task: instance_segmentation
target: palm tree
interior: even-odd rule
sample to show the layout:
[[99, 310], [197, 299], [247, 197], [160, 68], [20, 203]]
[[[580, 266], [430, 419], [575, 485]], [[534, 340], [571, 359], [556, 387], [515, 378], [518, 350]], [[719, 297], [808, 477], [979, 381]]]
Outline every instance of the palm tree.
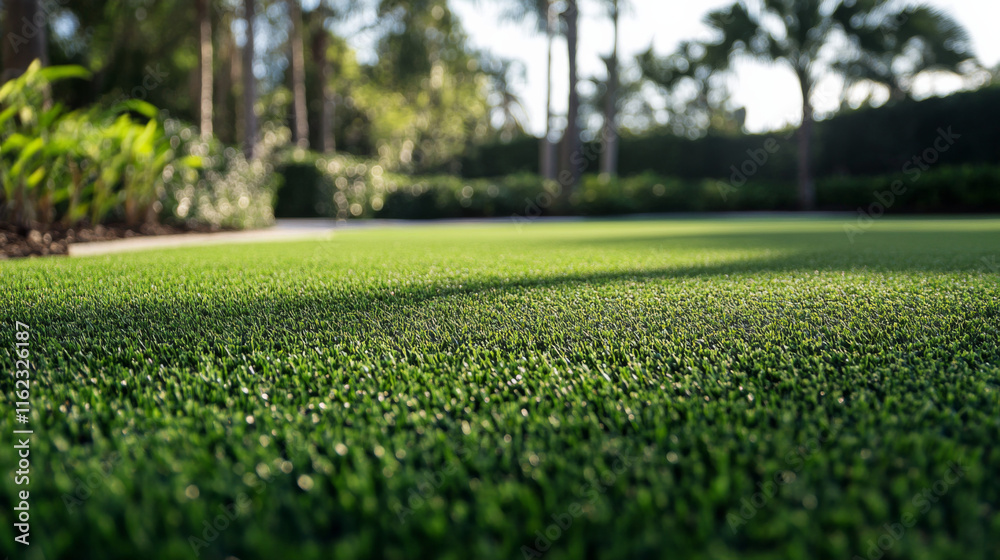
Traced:
[[309, 25], [309, 34], [311, 38], [311, 55], [316, 66], [320, 97], [318, 104], [319, 108], [317, 124], [319, 131], [317, 137], [319, 144], [315, 147], [317, 151], [325, 153], [336, 151], [336, 143], [334, 131], [334, 95], [330, 87], [333, 74], [328, 54], [329, 42], [330, 35], [325, 26], [326, 19], [332, 15], [331, 11], [325, 4], [321, 3], [308, 15]]
[[[636, 131], [648, 130], [656, 120], [657, 109], [653, 106], [644, 94], [644, 88], [647, 82], [643, 75], [630, 76], [623, 72], [619, 72], [615, 96], [615, 114], [627, 113], [634, 124]], [[582, 95], [581, 108], [581, 122], [586, 123], [596, 122], [600, 118], [602, 129], [607, 121], [606, 115], [608, 104], [608, 86], [606, 78], [592, 77], [588, 81], [592, 84], [591, 93]], [[618, 123], [616, 130], [616, 137], [623, 130], [627, 129], [627, 123]]]
[[[802, 117], [798, 132], [798, 191], [800, 209], [810, 209], [814, 207], [815, 191], [810, 167], [813, 118], [811, 98], [817, 79], [820, 52], [837, 35], [852, 47], [845, 50], [853, 55], [834, 65], [834, 69], [844, 73], [849, 81], [870, 80], [885, 84], [898, 96], [905, 93], [913, 76], [921, 72], [940, 69], [955, 71], [960, 63], [971, 58], [968, 36], [954, 20], [926, 6], [907, 7], [894, 0], [739, 0], [729, 7], [711, 12], [704, 21], [720, 36], [716, 41], [705, 44], [704, 60], [715, 68], [726, 68], [734, 58], [746, 58], [766, 63], [782, 63], [793, 71], [799, 83], [802, 99]], [[916, 63], [912, 63], [914, 51], [918, 54]], [[906, 62], [910, 61], [910, 69], [904, 69]]]
[[290, 45], [290, 64], [292, 81], [293, 103], [293, 118], [294, 124], [293, 139], [297, 146], [308, 149], [309, 141], [309, 136], [306, 100], [305, 65], [303, 50], [302, 25], [302, 15], [299, 0], [287, 0], [289, 15], [291, 22], [289, 39]]
[[199, 126], [202, 140], [206, 141], [212, 138], [213, 132], [213, 62], [214, 58], [211, 16], [209, 5], [210, 0], [196, 0], [196, 8], [199, 25], [199, 40], [200, 50], [198, 83], [199, 81]]
[[504, 141], [508, 141], [516, 135], [524, 133], [527, 114], [521, 100], [513, 90], [512, 83], [516, 80], [523, 80], [525, 70], [523, 64], [507, 59], [498, 59], [487, 67], [487, 74], [490, 79], [492, 92], [499, 98], [495, 106], [500, 115], [502, 123], [500, 127], [501, 137]]
[[256, 139], [256, 131], [257, 125], [255, 109], [256, 95], [256, 80], [253, 69], [255, 56], [254, 20], [255, 16], [255, 0], [244, 0], [244, 17], [246, 21], [246, 41], [243, 51], [242, 75], [243, 83], [244, 141], [244, 153], [248, 160], [253, 157]]
[[718, 34], [718, 40], [705, 44], [707, 61], [719, 68], [727, 67], [733, 59], [748, 59], [766, 63], [782, 63], [793, 71], [799, 84], [802, 100], [802, 114], [798, 134], [798, 199], [800, 210], [811, 210], [815, 203], [815, 189], [811, 169], [811, 140], [814, 120], [811, 96], [817, 80], [817, 68], [821, 49], [827, 45], [838, 25], [823, 10], [828, 3], [823, 0], [739, 0], [731, 6], [708, 13], [704, 22]]
[[742, 131], [746, 114], [745, 109], [733, 106], [725, 75], [715, 72], [717, 62], [706, 59], [706, 49], [699, 42], [683, 41], [675, 52], [665, 57], [657, 57], [651, 49], [639, 55], [637, 61], [643, 80], [655, 86], [665, 95], [667, 102], [665, 109], [668, 115], [668, 126], [673, 134], [695, 138], [711, 133], [719, 133], [727, 135], [737, 134]]
[[586, 163], [582, 155], [579, 125], [580, 99], [578, 91], [578, 67], [577, 62], [579, 14], [577, 0], [566, 0], [566, 10], [561, 14], [565, 25], [565, 34], [567, 45], [569, 76], [569, 90], [566, 125], [563, 138], [563, 170], [568, 172], [568, 180], [564, 180], [560, 172], [560, 181], [563, 185], [564, 196], [568, 197], [570, 193], [577, 185]]
[[604, 150], [601, 161], [600, 170], [601, 174], [612, 176], [617, 175], [618, 153], [618, 140], [617, 117], [619, 78], [618, 47], [619, 22], [621, 10], [620, 0], [609, 0], [609, 14], [613, 24], [613, 45], [611, 55], [603, 59], [607, 68], [607, 83], [604, 104], [604, 121], [603, 130]]
[[528, 18], [533, 19], [538, 29], [545, 32], [547, 41], [546, 119], [545, 134], [541, 144], [540, 163], [540, 172], [546, 179], [555, 179], [557, 167], [556, 159], [556, 144], [552, 141], [554, 116], [552, 108], [552, 66], [554, 42], [555, 37], [559, 32], [558, 17], [554, 0], [504, 0], [506, 8], [502, 13], [503, 18], [510, 21], [521, 22]]
[[38, 0], [5, 0], [3, 40], [3, 71], [0, 75], [0, 84], [23, 74], [34, 59], [40, 59], [43, 65], [47, 64], [47, 46], [45, 25], [37, 26], [33, 22], [48, 21], [49, 17], [43, 17], [41, 6]]
[[931, 71], [959, 73], [961, 64], [974, 59], [969, 33], [956, 21], [941, 11], [925, 5], [908, 6], [900, 9], [892, 2], [884, 0], [871, 0], [850, 5], [841, 4], [834, 13], [834, 17], [847, 33], [854, 48], [834, 64], [834, 68], [845, 77], [848, 85], [866, 82], [880, 84], [889, 89], [891, 99], [903, 99], [911, 97], [913, 82], [917, 75]]
[[557, 154], [556, 145], [552, 137], [552, 124], [554, 117], [552, 106], [552, 67], [554, 38], [556, 34], [558, 20], [555, 11], [552, 0], [545, 0], [546, 32], [547, 43], [546, 92], [546, 116], [545, 137], [542, 144], [541, 165], [542, 176], [546, 179], [555, 179], [557, 167]]
[[312, 10], [306, 14], [305, 19], [308, 23], [307, 32], [310, 39], [310, 50], [313, 63], [316, 68], [319, 93], [319, 100], [315, 102], [319, 110], [314, 125], [314, 138], [318, 143], [314, 147], [318, 152], [331, 153], [336, 151], [335, 121], [336, 117], [336, 92], [331, 88], [335, 69], [330, 57], [329, 51], [332, 36], [328, 27], [333, 21], [342, 19], [365, 10], [373, 8], [372, 2], [357, 0], [320, 0]]

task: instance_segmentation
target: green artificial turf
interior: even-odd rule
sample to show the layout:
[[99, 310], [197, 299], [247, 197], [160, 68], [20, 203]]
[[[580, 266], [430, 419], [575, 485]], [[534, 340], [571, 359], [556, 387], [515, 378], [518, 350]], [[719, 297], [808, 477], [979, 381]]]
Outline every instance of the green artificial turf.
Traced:
[[[196, 558], [242, 559], [577, 558], [971, 559], [995, 557], [1000, 543], [1000, 219], [882, 219], [850, 240], [842, 221], [771, 218], [447, 226], [345, 231], [323, 241], [206, 247], [72, 259], [39, 259], [0, 263], [3, 387], [0, 395], [2, 550], [12, 558]], [[13, 377], [15, 320], [30, 326], [31, 396], [30, 547], [14, 544], [15, 469]]]

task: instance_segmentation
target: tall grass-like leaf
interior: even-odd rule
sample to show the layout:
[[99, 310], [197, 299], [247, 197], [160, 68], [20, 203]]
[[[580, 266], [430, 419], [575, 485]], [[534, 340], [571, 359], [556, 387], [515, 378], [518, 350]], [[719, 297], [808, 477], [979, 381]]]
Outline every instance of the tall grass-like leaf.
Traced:
[[115, 105], [112, 109], [113, 112], [120, 112], [129, 111], [137, 113], [151, 119], [155, 119], [160, 111], [153, 105], [144, 101], [136, 99], [130, 99]]
[[29, 188], [35, 188], [44, 178], [46, 174], [46, 169], [42, 167], [35, 170], [27, 179], [26, 183]]
[[16, 106], [12, 106], [3, 110], [0, 114], [0, 131], [7, 121], [8, 121], [17, 113], [18, 107]]
[[11, 173], [15, 175], [20, 175], [23, 171], [25, 167], [35, 154], [41, 150], [44, 145], [44, 140], [41, 138], [35, 138], [28, 143], [21, 151], [18, 158], [11, 168]]
[[43, 68], [38, 71], [39, 76], [49, 82], [53, 82], [61, 80], [73, 78], [86, 79], [88, 80], [92, 78], [92, 72], [82, 66], [74, 65], [63, 65], [61, 66], [54, 66]]

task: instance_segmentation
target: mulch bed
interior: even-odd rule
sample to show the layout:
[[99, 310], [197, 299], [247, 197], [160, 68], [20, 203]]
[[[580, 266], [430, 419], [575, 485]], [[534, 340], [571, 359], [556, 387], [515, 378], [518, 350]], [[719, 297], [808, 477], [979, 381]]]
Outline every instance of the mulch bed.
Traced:
[[177, 226], [154, 224], [139, 226], [127, 226], [123, 224], [111, 224], [89, 227], [65, 229], [57, 226], [47, 229], [29, 229], [6, 224], [0, 224], [0, 259], [50, 255], [67, 255], [69, 244], [111, 240], [142, 236], [216, 232], [222, 229], [205, 226]]

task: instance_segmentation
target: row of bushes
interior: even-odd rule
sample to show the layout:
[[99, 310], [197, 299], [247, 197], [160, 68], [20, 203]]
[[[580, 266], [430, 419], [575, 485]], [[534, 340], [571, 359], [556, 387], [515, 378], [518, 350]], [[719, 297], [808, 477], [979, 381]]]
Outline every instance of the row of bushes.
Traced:
[[168, 133], [181, 150], [199, 153], [203, 162], [199, 172], [186, 181], [170, 185], [162, 198], [162, 209], [157, 218], [166, 222], [207, 225], [229, 229], [247, 229], [265, 227], [273, 224], [276, 193], [281, 183], [281, 177], [275, 173], [275, 162], [281, 155], [290, 138], [290, 131], [286, 128], [266, 128], [255, 148], [255, 157], [248, 161], [241, 151], [231, 147], [225, 147], [216, 140], [204, 142], [199, 139], [196, 127], [168, 120]]
[[[237, 149], [226, 149], [215, 140], [203, 141], [194, 127], [163, 116], [153, 105], [132, 99], [110, 106], [95, 106], [70, 112], [49, 100], [52, 84], [62, 80], [90, 78], [87, 69], [69, 66], [43, 68], [36, 60], [24, 74], [0, 86], [0, 220], [28, 229], [68, 228], [112, 222], [135, 226], [164, 221], [175, 223], [194, 222], [204, 225], [234, 228], [265, 226], [273, 221], [273, 197], [279, 182], [265, 156], [249, 163]], [[287, 143], [287, 133], [267, 131], [260, 149], [266, 157], [274, 147]]]
[[[847, 111], [815, 125], [813, 168], [816, 176], [848, 175], [853, 176], [880, 175], [896, 171], [907, 161], [932, 146], [941, 128], [961, 136], [941, 158], [941, 165], [1000, 164], [1000, 128], [993, 123], [1000, 122], [1000, 85], [987, 88], [919, 101], [898, 101], [882, 107]], [[621, 139], [619, 173], [628, 176], [651, 172], [691, 179], [708, 177], [722, 179], [730, 177], [732, 167], [746, 159], [746, 151], [759, 149], [768, 139], [774, 139], [780, 147], [756, 178], [765, 180], [794, 181], [797, 163], [795, 137], [789, 131], [731, 137], [710, 136], [694, 140], [669, 134], [659, 134]], [[518, 172], [538, 173], [539, 139], [528, 137], [508, 143], [475, 147], [461, 159], [461, 174], [468, 178], [495, 177]], [[592, 142], [584, 145], [582, 161], [586, 163], [585, 173], [598, 173], [600, 144]]]
[[[789, 211], [796, 209], [796, 192], [793, 182], [754, 180], [739, 185], [716, 179], [689, 180], [650, 173], [611, 180], [594, 175], [585, 176], [579, 188], [566, 198], [555, 183], [546, 181], [531, 173], [520, 173], [496, 179], [464, 179], [448, 175], [415, 177], [396, 175], [347, 156], [286, 162], [278, 168], [286, 183], [278, 193], [277, 217], [310, 217], [416, 219], [557, 215], [561, 214], [591, 216], [662, 212]], [[1000, 167], [984, 165], [939, 166], [929, 170], [870, 177], [833, 177], [817, 182], [818, 207], [822, 210], [853, 210], [879, 203], [892, 213], [937, 212], [1000, 212]]]
[[389, 172], [376, 163], [344, 155], [326, 157], [310, 153], [298, 153], [278, 166], [283, 185], [278, 194], [275, 212], [276, 217], [328, 217], [342, 219], [361, 218], [421, 219], [462, 217], [505, 216], [524, 211], [526, 200], [533, 200], [546, 189], [539, 176], [528, 174], [511, 175], [500, 180], [466, 180], [450, 175], [414, 177]]

